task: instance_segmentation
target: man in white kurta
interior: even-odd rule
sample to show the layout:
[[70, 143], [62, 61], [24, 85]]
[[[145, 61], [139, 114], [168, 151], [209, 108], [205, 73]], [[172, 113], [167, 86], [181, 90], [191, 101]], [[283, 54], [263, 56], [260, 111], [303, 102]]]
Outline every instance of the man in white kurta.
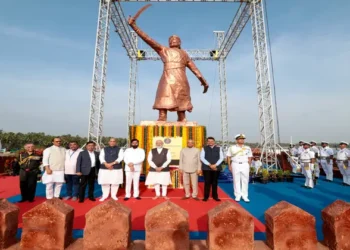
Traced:
[[60, 194], [62, 186], [65, 181], [64, 178], [65, 160], [65, 156], [66, 152], [65, 148], [61, 147], [61, 138], [57, 137], [53, 139], [53, 146], [50, 147], [44, 150], [43, 155], [43, 165], [45, 169], [45, 173], [42, 177], [42, 183], [46, 185], [46, 199], [60, 198]]
[[157, 139], [156, 143], [156, 147], [149, 152], [148, 157], [148, 162], [150, 166], [149, 172], [147, 176], [145, 185], [154, 185], [156, 196], [152, 199], [156, 199], [160, 197], [160, 186], [162, 186], [162, 195], [164, 199], [168, 199], [167, 196], [167, 187], [171, 182], [170, 170], [169, 165], [171, 161], [171, 154], [169, 149], [163, 148], [163, 141]]
[[131, 196], [131, 187], [133, 183], [133, 197], [136, 199], [140, 200], [139, 193], [139, 183], [140, 175], [142, 172], [143, 163], [145, 159], [145, 153], [144, 149], [140, 148], [138, 148], [140, 142], [136, 139], [132, 139], [134, 140], [131, 140], [131, 148], [126, 149], [124, 153], [125, 172], [126, 178], [126, 191], [124, 200], [129, 200]]
[[98, 182], [102, 188], [102, 196], [100, 200], [102, 202], [109, 197], [110, 192], [111, 190], [111, 198], [114, 200], [118, 200], [117, 195], [120, 184], [123, 184], [123, 176], [122, 163], [124, 155], [123, 149], [117, 146], [117, 140], [114, 138], [110, 138], [109, 143], [109, 147], [106, 147], [101, 150], [99, 158], [101, 163], [99, 172], [98, 177]]
[[310, 150], [310, 143], [304, 142], [303, 145], [304, 150], [302, 152], [299, 157], [300, 159], [302, 170], [305, 177], [305, 182], [304, 186], [307, 188], [311, 188], [310, 189], [314, 187], [314, 183], [313, 181], [312, 174], [314, 170], [315, 154], [314, 152]]
[[337, 156], [336, 161], [337, 159], [337, 165], [340, 171], [343, 176], [343, 185], [348, 186], [350, 186], [350, 150], [347, 148], [348, 144], [347, 142], [341, 141], [339, 145], [339, 151], [337, 152]]
[[248, 198], [248, 193], [249, 173], [251, 162], [253, 157], [251, 147], [244, 145], [245, 135], [243, 134], [239, 134], [235, 136], [237, 144], [230, 147], [227, 153], [227, 159], [230, 171], [232, 172], [233, 178], [234, 190], [235, 200], [239, 202], [242, 198], [245, 202], [251, 202]]
[[332, 149], [328, 146], [328, 142], [324, 141], [322, 141], [321, 144], [322, 148], [320, 150], [320, 162], [323, 169], [326, 175], [326, 181], [330, 182], [333, 181], [333, 157], [334, 153]]

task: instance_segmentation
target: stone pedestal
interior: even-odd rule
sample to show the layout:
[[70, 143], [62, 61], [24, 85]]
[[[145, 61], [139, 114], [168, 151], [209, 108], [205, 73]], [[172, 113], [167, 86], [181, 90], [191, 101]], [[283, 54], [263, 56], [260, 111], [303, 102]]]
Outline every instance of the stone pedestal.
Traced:
[[127, 207], [113, 200], [110, 200], [91, 209], [86, 215], [86, 224], [84, 232], [84, 250], [106, 249], [111, 250], [128, 249], [131, 243], [131, 210]]
[[74, 215], [74, 209], [70, 206], [58, 199], [51, 199], [35, 207], [23, 215], [23, 229], [21, 241], [21, 250], [31, 250], [35, 249], [50, 250], [64, 250], [72, 241], [72, 234]]
[[350, 203], [345, 202], [340, 200], [337, 200], [322, 211], [323, 227], [324, 240], [324, 244], [333, 250], [350, 249], [350, 237], [349, 239], [350, 231]]
[[146, 233], [145, 250], [189, 250], [190, 246], [189, 237], [189, 229], [188, 212], [183, 209], [177, 205], [169, 201], [167, 201], [147, 211], [145, 219], [145, 227]]
[[311, 215], [303, 210], [285, 201], [281, 201], [269, 209], [265, 212], [266, 230], [267, 242], [268, 246], [275, 250], [283, 250], [287, 249], [292, 250], [317, 250], [317, 242], [315, 224], [315, 218]]
[[3, 249], [7, 248], [16, 243], [16, 236], [18, 225], [19, 208], [15, 205], [9, 202], [5, 199], [0, 199], [0, 250]]
[[227, 201], [217, 206], [208, 212], [208, 246], [210, 250], [254, 250], [254, 224], [253, 217], [245, 210], [229, 201]]

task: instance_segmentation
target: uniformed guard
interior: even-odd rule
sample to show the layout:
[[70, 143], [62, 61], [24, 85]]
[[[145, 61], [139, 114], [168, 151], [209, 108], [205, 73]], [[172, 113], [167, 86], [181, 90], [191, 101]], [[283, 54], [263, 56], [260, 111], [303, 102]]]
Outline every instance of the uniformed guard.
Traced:
[[320, 162], [319, 164], [320, 151], [318, 147], [317, 148], [317, 143], [314, 141], [310, 141], [310, 146], [311, 144], [310, 150], [314, 152], [315, 154], [315, 166], [314, 164], [315, 171], [314, 169], [316, 179], [318, 179], [320, 174], [320, 168], [319, 166]]
[[347, 148], [348, 144], [347, 142], [341, 141], [339, 145], [340, 150], [337, 152], [337, 156], [336, 161], [337, 159], [337, 165], [340, 171], [343, 176], [343, 185], [350, 186], [350, 150]]
[[289, 151], [291, 155], [291, 158], [290, 156], [289, 161], [292, 167], [292, 171], [293, 173], [297, 173], [298, 167], [298, 149], [294, 144], [290, 144], [290, 148]]
[[333, 157], [334, 153], [332, 149], [328, 146], [328, 142], [324, 141], [322, 141], [321, 144], [322, 148], [320, 150], [320, 162], [323, 169], [326, 175], [326, 181], [330, 182], [333, 181]]
[[24, 202], [26, 201], [33, 202], [35, 197], [36, 188], [37, 182], [37, 177], [40, 172], [39, 165], [40, 167], [42, 157], [36, 154], [34, 150], [34, 144], [28, 142], [24, 147], [26, 152], [20, 154], [18, 161], [20, 168], [19, 177], [20, 175], [20, 188], [22, 199], [20, 202]]
[[234, 193], [236, 201], [240, 201], [241, 197], [245, 202], [251, 202], [248, 198], [248, 193], [249, 173], [251, 162], [253, 157], [251, 147], [244, 145], [244, 141], [246, 138], [244, 134], [239, 134], [235, 136], [237, 144], [230, 147], [227, 153], [227, 160], [229, 168], [232, 173], [233, 177]]
[[314, 169], [315, 155], [315, 153], [314, 152], [310, 150], [310, 143], [304, 142], [303, 145], [304, 149], [300, 156], [299, 156], [303, 173], [304, 174], [306, 179], [304, 185], [305, 187], [310, 189], [314, 187], [314, 181], [313, 183], [312, 173]]

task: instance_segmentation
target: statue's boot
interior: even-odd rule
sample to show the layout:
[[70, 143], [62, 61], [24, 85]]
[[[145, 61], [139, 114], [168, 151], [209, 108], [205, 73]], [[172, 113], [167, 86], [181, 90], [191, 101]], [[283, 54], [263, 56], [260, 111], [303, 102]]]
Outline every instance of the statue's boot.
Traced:
[[181, 122], [186, 122], [186, 118], [185, 111], [179, 111], [177, 112], [178, 116], [178, 121]]
[[159, 110], [159, 116], [158, 121], [166, 121], [167, 119], [167, 110], [163, 109], [161, 110]]

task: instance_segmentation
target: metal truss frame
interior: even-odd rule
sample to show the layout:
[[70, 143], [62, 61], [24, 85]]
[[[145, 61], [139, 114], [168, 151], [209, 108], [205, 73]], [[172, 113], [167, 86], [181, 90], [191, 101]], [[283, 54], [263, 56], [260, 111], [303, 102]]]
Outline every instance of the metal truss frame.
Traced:
[[118, 0], [99, 0], [100, 2], [97, 32], [92, 86], [88, 136], [90, 140], [94, 140], [99, 146], [101, 145], [103, 126], [103, 104], [106, 81], [107, 62], [110, 20], [112, 22], [123, 44], [131, 61], [130, 67], [129, 84], [129, 92], [128, 127], [135, 123], [136, 83], [137, 85], [137, 61], [146, 60], [160, 60], [159, 56], [152, 49], [138, 50], [137, 41], [137, 36], [131, 32], [128, 25], [124, 14], [120, 2], [228, 2], [239, 2], [240, 6], [227, 32], [215, 32], [217, 39], [217, 48], [213, 49], [194, 49], [186, 50], [192, 60], [203, 60], [218, 61], [220, 86], [221, 128], [222, 140], [223, 146], [227, 146], [228, 138], [227, 100], [226, 83], [226, 59], [236, 41], [249, 20], [251, 18], [257, 86], [259, 114], [260, 142], [262, 150], [261, 153], [262, 161], [268, 164], [269, 168], [278, 167], [276, 152], [276, 127], [274, 115], [274, 110], [273, 93], [271, 87], [271, 75], [267, 39], [264, 4], [263, 0]]

